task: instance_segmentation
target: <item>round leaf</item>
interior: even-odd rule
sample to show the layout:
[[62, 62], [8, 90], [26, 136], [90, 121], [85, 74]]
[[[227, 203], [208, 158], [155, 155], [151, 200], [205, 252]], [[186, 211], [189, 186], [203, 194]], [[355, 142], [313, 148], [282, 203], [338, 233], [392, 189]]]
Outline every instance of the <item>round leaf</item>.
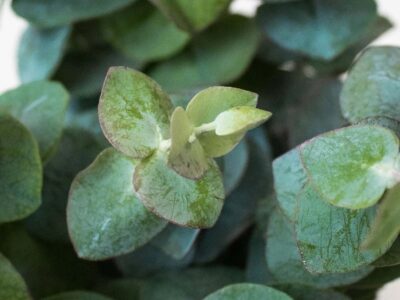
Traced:
[[221, 136], [225, 136], [230, 135], [236, 133], [243, 132], [254, 128], [266, 121], [272, 114], [270, 112], [255, 108], [247, 106], [237, 106], [219, 114], [215, 120], [216, 127], [215, 131], [217, 135]]
[[37, 80], [41, 80], [49, 78], [54, 72], [60, 62], [63, 55], [64, 49], [68, 40], [71, 30], [71, 26], [56, 27], [49, 29], [45, 29], [41, 30], [31, 26], [26, 29], [21, 38], [18, 50], [18, 66], [19, 76], [22, 82], [29, 82]]
[[99, 104], [99, 117], [101, 126], [106, 137], [115, 148], [127, 155], [136, 158], [143, 158], [150, 155], [159, 145], [160, 139], [165, 138], [169, 136], [169, 114], [171, 110], [171, 104], [169, 98], [161, 89], [158, 84], [144, 74], [134, 70], [122, 67], [111, 67], [105, 80]]
[[354, 209], [364, 208], [373, 205], [380, 199], [386, 188], [394, 184], [394, 176], [396, 165], [396, 160], [399, 155], [399, 140], [393, 132], [383, 127], [364, 125], [344, 128], [321, 135], [305, 143], [300, 147], [302, 159], [311, 183], [320, 193], [324, 200], [336, 206]]
[[204, 300], [252, 300], [257, 299], [280, 300], [293, 300], [288, 295], [275, 289], [259, 284], [241, 283], [227, 286], [207, 296]]
[[52, 0], [50, 4], [47, 0], [16, 0], [12, 2], [12, 8], [17, 14], [26, 19], [31, 23], [40, 27], [51, 27], [68, 24], [81, 20], [85, 20], [103, 15], [119, 9], [137, 0], [115, 0], [111, 1], [107, 0], [98, 0], [94, 2], [90, 0], [71, 0], [67, 1], [59, 0]]
[[129, 57], [136, 61], [146, 62], [164, 59], [180, 51], [189, 40], [189, 35], [179, 29], [149, 3], [143, 1], [134, 4], [127, 9], [122, 10], [115, 13], [102, 20], [102, 26], [106, 36], [113, 46]]
[[70, 192], [67, 214], [68, 229], [73, 243], [77, 252], [80, 257], [95, 260], [104, 259], [120, 255], [129, 252], [146, 243], [165, 227], [166, 223], [149, 212], [136, 197], [132, 184], [132, 179], [135, 168], [135, 162], [111, 148], [102, 152], [94, 162], [77, 176], [72, 184]]
[[181, 176], [167, 166], [166, 154], [162, 152], [158, 152], [140, 163], [135, 171], [134, 180], [135, 189], [143, 203], [148, 209], [163, 218], [178, 225], [199, 228], [205, 228], [213, 226], [217, 219], [222, 208], [224, 197], [224, 191], [221, 174], [215, 162], [210, 159], [209, 168], [201, 179], [197, 180], [189, 179]]
[[259, 22], [268, 36], [281, 47], [294, 51], [303, 53], [311, 57], [326, 60], [331, 60], [357, 41], [366, 28], [376, 20], [377, 16], [377, 10], [375, 0], [336, 0], [334, 4], [323, 0], [313, 0], [311, 1], [298, 1], [283, 3], [267, 3], [260, 7], [257, 15]]
[[351, 70], [348, 77], [345, 82], [341, 96], [341, 106], [343, 114], [350, 122], [354, 123], [368, 117], [374, 117], [383, 116], [395, 119], [400, 121], [400, 48], [390, 47], [374, 47], [366, 50], [357, 61]]
[[202, 177], [204, 173], [208, 168], [209, 164], [208, 160], [200, 143], [197, 138], [191, 139], [194, 133], [194, 129], [185, 112], [182, 107], [177, 107], [173, 113], [171, 119], [171, 145], [168, 157], [168, 164], [179, 174], [185, 177], [193, 179], [197, 179]]
[[17, 88], [0, 95], [0, 112], [4, 112], [9, 114], [16, 118], [28, 128], [38, 142], [42, 159], [48, 159], [53, 149], [56, 145], [61, 135], [64, 121], [64, 117], [69, 97], [67, 92], [61, 84], [55, 82], [41, 81], [21, 85]]
[[26, 300], [31, 299], [26, 284], [23, 279], [8, 260], [0, 253], [0, 299]]
[[12, 117], [5, 115], [1, 115], [0, 118], [0, 223], [14, 221], [24, 218], [34, 212], [39, 206], [41, 202], [42, 174], [42, 166], [38, 147], [36, 142], [28, 130], [20, 123]]

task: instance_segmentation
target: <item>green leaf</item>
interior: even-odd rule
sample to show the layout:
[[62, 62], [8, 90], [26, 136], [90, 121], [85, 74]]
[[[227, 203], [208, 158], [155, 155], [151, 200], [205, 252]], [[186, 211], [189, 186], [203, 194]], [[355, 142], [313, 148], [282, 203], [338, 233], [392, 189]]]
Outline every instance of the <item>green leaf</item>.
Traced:
[[152, 300], [160, 299], [167, 300], [195, 300], [202, 299], [210, 293], [226, 285], [243, 281], [245, 279], [240, 269], [224, 267], [214, 266], [213, 267], [201, 268], [192, 268], [181, 271], [174, 271], [158, 274], [154, 276], [149, 280], [145, 282], [140, 293], [141, 299]]
[[70, 292], [66, 292], [48, 297], [47, 297], [42, 300], [113, 300], [110, 298], [93, 292], [81, 291], [68, 291]]
[[358, 281], [369, 274], [374, 268], [370, 266], [366, 266], [352, 272], [332, 274], [311, 274], [305, 268], [302, 262], [302, 258], [296, 243], [293, 225], [277, 210], [274, 210], [270, 218], [267, 233], [267, 245], [265, 249], [267, 264], [272, 276], [275, 280], [274, 284], [289, 285], [303, 285], [318, 288], [326, 288], [351, 284]]
[[19, 77], [23, 83], [39, 80], [48, 79], [54, 72], [61, 61], [68, 40], [71, 32], [71, 27], [69, 26], [56, 27], [48, 29], [38, 29], [31, 26], [26, 29], [21, 38], [18, 50], [18, 65]]
[[265, 122], [266, 120], [270, 118], [272, 114], [270, 112], [248, 106], [237, 106], [219, 114], [215, 120], [216, 129], [215, 130], [216, 134], [220, 136], [225, 136], [249, 130], [254, 128]]
[[68, 195], [72, 181], [78, 172], [87, 167], [95, 158], [102, 149], [99, 144], [91, 134], [85, 130], [76, 128], [66, 128], [63, 133], [58, 150], [46, 165], [44, 169], [42, 196], [42, 203], [38, 210], [26, 220], [26, 224], [30, 232], [43, 240], [55, 242], [60, 242], [69, 243], [70, 239], [68, 235], [67, 226], [65, 218]]
[[177, 173], [185, 177], [193, 179], [200, 179], [209, 167], [209, 160], [205, 155], [203, 148], [199, 141], [195, 135], [194, 128], [187, 115], [184, 109], [178, 106], [174, 111], [171, 117], [171, 145], [168, 157], [168, 165], [172, 167]]
[[100, 285], [95, 289], [102, 294], [112, 297], [116, 300], [140, 300], [139, 296], [140, 290], [143, 284], [142, 280], [131, 278], [124, 278], [122, 279], [116, 279], [109, 281], [105, 283], [100, 283]]
[[0, 253], [0, 299], [26, 300], [31, 299], [26, 284], [20, 274], [16, 270], [10, 262]]
[[18, 220], [26, 217], [32, 213], [39, 207], [41, 200], [40, 196], [42, 185], [42, 166], [38, 147], [36, 142], [28, 130], [20, 123], [12, 117], [5, 115], [0, 115], [0, 223]]
[[369, 250], [374, 250], [379, 249], [387, 245], [392, 245], [394, 241], [397, 237], [400, 231], [400, 224], [399, 220], [400, 212], [400, 207], [398, 203], [400, 196], [400, 185], [396, 185], [386, 193], [382, 200], [381, 204], [379, 206], [377, 215], [370, 232], [363, 244], [364, 249]]
[[351, 70], [345, 82], [341, 96], [341, 106], [344, 117], [353, 123], [365, 118], [375, 116], [385, 116], [396, 120], [400, 120], [400, 111], [399, 106], [400, 100], [399, 96], [400, 86], [400, 48], [392, 47], [373, 47], [366, 50], [356, 62]]
[[316, 300], [314, 299], [323, 300], [349, 300], [353, 299], [364, 300], [368, 300], [363, 298], [350, 298], [349, 296], [332, 289], [315, 289], [307, 286], [299, 285], [294, 286], [284, 286], [284, 292], [292, 297], [297, 300]]
[[126, 9], [117, 12], [101, 20], [101, 24], [106, 37], [114, 47], [132, 59], [143, 63], [153, 61], [165, 59], [178, 52], [184, 47], [189, 40], [188, 34], [176, 28], [175, 24], [170, 21], [151, 5], [143, 1], [134, 4]]
[[195, 229], [177, 226], [170, 223], [166, 228], [151, 241], [151, 244], [160, 249], [166, 254], [177, 260], [183, 259], [187, 255], [191, 249], [200, 231], [199, 229]]
[[236, 284], [227, 286], [207, 296], [204, 300], [250, 300], [257, 299], [280, 300], [289, 300], [293, 299], [286, 294], [270, 287], [264, 285], [256, 284], [245, 283]]
[[117, 257], [115, 261], [118, 268], [125, 276], [138, 278], [147, 277], [153, 274], [158, 274], [163, 271], [170, 270], [179, 270], [185, 268], [193, 261], [194, 251], [193, 246], [190, 250], [182, 259], [175, 259], [156, 246], [154, 246], [151, 242], [133, 252], [123, 256]]
[[111, 67], [105, 80], [99, 104], [99, 117], [101, 126], [106, 137], [115, 148], [127, 155], [136, 158], [143, 158], [149, 156], [153, 151], [159, 147], [160, 140], [169, 136], [169, 114], [172, 108], [168, 97], [155, 82], [144, 74], [134, 70], [122, 67]]
[[[259, 9], [257, 15], [258, 20], [266, 35], [280, 46], [290, 50], [300, 52], [311, 57], [326, 60], [330, 60], [335, 58], [350, 46], [356, 42], [367, 27], [375, 21], [377, 17], [377, 8], [374, 0], [337, 0], [334, 5], [323, 0], [313, 0], [311, 1], [299, 1], [283, 3], [264, 4]], [[336, 21], [340, 18], [340, 22]], [[357, 11], [356, 15], [353, 13]]]
[[204, 0], [200, 1], [182, 0], [149, 0], [152, 2], [167, 16], [175, 22], [180, 27], [185, 30], [190, 32], [201, 31], [216, 20], [222, 12], [226, 10], [231, 0]]
[[396, 181], [396, 161], [399, 154], [399, 140], [393, 132], [383, 127], [363, 125], [344, 128], [323, 134], [305, 143], [300, 146], [301, 156], [311, 183], [316, 190], [321, 193], [322, 198], [332, 205], [354, 209], [358, 209], [372, 206], [380, 199], [386, 188], [391, 187]]
[[71, 0], [67, 2], [60, 0], [52, 0], [50, 4], [47, 0], [14, 0], [12, 3], [13, 10], [20, 16], [26, 19], [31, 23], [39, 27], [51, 27], [68, 24], [78, 21], [92, 18], [107, 14], [111, 12], [119, 9], [135, 1], [136, 0], [114, 0], [116, 1], [100, 0], [94, 2], [90, 0]]
[[75, 178], [71, 186], [67, 214], [68, 227], [71, 238], [79, 257], [94, 260], [105, 259], [127, 253], [146, 243], [165, 227], [166, 223], [149, 212], [136, 197], [132, 185], [132, 177], [135, 171], [136, 162], [124, 156], [110, 147], [102, 152], [92, 164]]
[[[63, 82], [72, 96], [81, 98], [82, 97], [96, 97], [96, 103], [104, 81], [104, 74], [106, 73], [110, 66], [127, 66], [137, 69], [143, 67], [139, 62], [128, 59], [109, 47], [93, 47], [95, 48], [90, 48], [85, 51], [72, 51], [66, 54], [54, 77], [58, 81]], [[85, 45], [90, 42], [84, 39], [84, 37], [79, 36], [76, 38], [80, 41], [83, 40], [83, 44]], [[98, 33], [91, 33], [95, 36]]]
[[190, 46], [184, 51], [178, 55], [157, 65], [149, 71], [150, 76], [156, 80], [165, 89], [170, 92], [177, 92], [194, 89], [231, 82], [239, 77], [245, 70], [250, 63], [256, 51], [258, 44], [259, 34], [253, 21], [244, 17], [238, 16], [230, 16], [226, 17], [206, 31], [194, 37]]
[[61, 135], [64, 121], [64, 117], [69, 97], [67, 92], [61, 84], [55, 82], [43, 81], [39, 81], [22, 85], [15, 89], [6, 92], [0, 96], [0, 112], [6, 113], [11, 115], [17, 119], [29, 129], [38, 142], [42, 159], [45, 160], [49, 158]]
[[[240, 89], [228, 87], [211, 87], [201, 91], [192, 98], [186, 109], [188, 117], [194, 126], [200, 126], [215, 121], [215, 120], [219, 114], [234, 107], [243, 106], [248, 106], [255, 107], [257, 104], [258, 95], [254, 93]], [[208, 156], [213, 157], [223, 156], [232, 150], [239, 142], [242, 138], [244, 134], [243, 132], [236, 133], [222, 137], [217, 135], [213, 131], [199, 134], [198, 138]]]
[[165, 153], [161, 152], [157, 152], [152, 156], [142, 161], [138, 166], [134, 175], [134, 184], [136, 192], [147, 209], [167, 220], [178, 225], [199, 228], [207, 228], [213, 226], [217, 219], [223, 206], [224, 192], [221, 174], [216, 163], [210, 160], [210, 164], [209, 168], [201, 179], [197, 180], [192, 180], [181, 176], [167, 166], [167, 159]]

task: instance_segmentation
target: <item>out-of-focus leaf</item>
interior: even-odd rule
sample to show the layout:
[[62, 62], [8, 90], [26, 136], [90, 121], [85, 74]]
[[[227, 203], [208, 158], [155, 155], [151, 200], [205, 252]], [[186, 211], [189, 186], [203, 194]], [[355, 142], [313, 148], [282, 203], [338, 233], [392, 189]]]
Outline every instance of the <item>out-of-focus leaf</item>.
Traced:
[[19, 122], [12, 117], [5, 115], [0, 115], [0, 223], [18, 220], [26, 217], [31, 214], [39, 207], [41, 200], [40, 196], [42, 185], [42, 167], [38, 145], [28, 130]]
[[215, 162], [210, 160], [209, 168], [205, 173], [203, 177], [197, 180], [188, 179], [178, 174], [167, 166], [167, 161], [166, 154], [160, 151], [142, 161], [135, 170], [134, 179], [134, 184], [135, 190], [141, 200], [148, 210], [173, 223], [178, 225], [199, 228], [206, 228], [211, 227], [215, 224], [223, 206], [224, 198], [224, 191], [222, 177], [218, 168]]
[[26, 29], [21, 38], [18, 50], [18, 65], [19, 77], [23, 83], [39, 80], [48, 79], [53, 74], [61, 60], [72, 28], [68, 26], [57, 27], [48, 29], [38, 29], [31, 26]]
[[196, 36], [185, 51], [169, 60], [162, 62], [150, 70], [150, 76], [160, 83], [162, 87], [171, 92], [178, 92], [184, 90], [206, 87], [211, 85], [224, 84], [232, 81], [239, 77], [245, 70], [250, 63], [255, 53], [258, 44], [259, 34], [253, 21], [240, 16], [230, 16], [225, 18], [204, 32]]
[[374, 266], [379, 267], [384, 267], [395, 266], [400, 264], [400, 240], [398, 237], [386, 253], [373, 263]]
[[377, 268], [368, 276], [362, 280], [354, 284], [353, 287], [357, 289], [364, 289], [379, 288], [383, 286], [385, 284], [398, 278], [399, 278], [400, 274], [400, 266], [398, 265], [396, 266], [387, 267], [381, 268]]
[[70, 292], [66, 292], [48, 297], [47, 297], [42, 300], [113, 300], [110, 298], [93, 292], [83, 291], [68, 291]]
[[282, 300], [292, 300], [294, 299], [282, 292], [267, 286], [258, 284], [242, 283], [240, 284], [235, 284], [227, 286], [207, 296], [204, 300], [246, 300], [259, 299]]
[[379, 116], [389, 117], [396, 120], [400, 120], [400, 113], [399, 106], [400, 100], [399, 96], [400, 86], [400, 49], [395, 47], [373, 47], [366, 50], [356, 62], [350, 71], [348, 77], [345, 82], [341, 96], [341, 106], [344, 117], [353, 123], [368, 117]]
[[165, 227], [166, 223], [148, 211], [137, 198], [132, 185], [132, 178], [135, 171], [136, 162], [126, 157], [112, 148], [108, 148], [102, 152], [92, 164], [75, 178], [71, 186], [67, 211], [67, 218], [69, 233], [75, 248], [79, 257], [94, 260], [104, 259], [128, 253], [146, 243]]
[[44, 178], [42, 194], [42, 203], [38, 210], [26, 220], [29, 231], [44, 240], [58, 242], [70, 242], [67, 230], [67, 226], [65, 218], [68, 195], [71, 184], [77, 173], [88, 166], [102, 149], [99, 144], [91, 134], [85, 130], [68, 128], [64, 132], [57, 152], [46, 165], [44, 169]]
[[112, 44], [116, 48], [130, 58], [143, 63], [158, 60], [165, 59], [181, 50], [189, 40], [189, 35], [178, 28], [150, 4], [144, 1], [136, 3], [128, 8], [117, 12], [107, 17], [102, 20], [102, 27], [106, 37]]
[[172, 224], [170, 224], [150, 242], [151, 244], [160, 249], [166, 254], [177, 260], [183, 259], [187, 255], [191, 249], [200, 231], [199, 229], [195, 229], [177, 226]]
[[12, 3], [13, 10], [19, 15], [35, 25], [41, 27], [51, 27], [68, 24], [78, 21], [97, 17], [119, 9], [137, 0], [116, 0], [112, 1], [104, 0], [99, 0], [95, 2], [88, 0], [71, 0], [67, 1], [59, 0], [53, 0], [49, 2], [46, 0], [14, 0]]
[[9, 114], [17, 119], [29, 129], [38, 142], [42, 159], [45, 160], [49, 158], [61, 135], [64, 121], [64, 117], [69, 97], [67, 92], [61, 84], [55, 82], [43, 81], [38, 81], [22, 85], [15, 89], [6, 92], [0, 96], [0, 112]]
[[[297, 300], [316, 300], [314, 299], [323, 300], [349, 300], [354, 299], [337, 291], [330, 289], [315, 289], [308, 286], [294, 285], [296, 286], [291, 286], [287, 287], [287, 286], [282, 287], [283, 291], [292, 297]], [[367, 300], [363, 299], [355, 298], [361, 300]]]
[[397, 179], [395, 175], [397, 171], [396, 161], [399, 155], [399, 140], [393, 132], [380, 126], [360, 125], [337, 130], [326, 133], [306, 142], [300, 146], [301, 156], [311, 184], [321, 195], [324, 200], [333, 205], [353, 209], [359, 209], [374, 205], [382, 196], [386, 188], [393, 186]]
[[[299, 1], [283, 3], [266, 3], [259, 8], [257, 15], [258, 20], [264, 31], [271, 39], [279, 45], [290, 50], [297, 51], [311, 57], [326, 60], [330, 60], [336, 57], [346, 49], [357, 41], [366, 28], [372, 24], [377, 18], [377, 8], [374, 0], [341, 0], [335, 1], [334, 5], [323, 0], [313, 0], [311, 1]], [[356, 16], [353, 11], [357, 11]], [[338, 18], [342, 21], [337, 22]]]
[[13, 266], [10, 261], [6, 258], [0, 253], [0, 299], [27, 300], [31, 299], [26, 284], [21, 276]]
[[104, 84], [99, 104], [99, 117], [101, 126], [106, 137], [114, 147], [128, 156], [136, 158], [143, 158], [149, 156], [153, 151], [159, 147], [160, 139], [169, 137], [169, 117], [172, 107], [168, 96], [161, 89], [156, 82], [142, 73], [134, 70], [122, 67], [114, 67], [109, 69]]
[[138, 279], [130, 278], [125, 278], [121, 279], [117, 279], [103, 283], [95, 289], [100, 293], [111, 297], [115, 300], [140, 300], [140, 289], [143, 285], [143, 281]]
[[240, 270], [233, 268], [213, 266], [215, 267], [203, 268], [195, 268], [182, 271], [176, 271], [158, 274], [153, 277], [144, 283], [140, 293], [141, 299], [152, 300], [193, 300], [202, 299], [209, 294], [226, 285], [240, 282], [244, 280], [243, 274]]
[[184, 0], [149, 0], [153, 3], [168, 17], [176, 23], [181, 28], [190, 32], [201, 31], [215, 21], [219, 16], [228, 6], [231, 0], [204, 0], [200, 1]]

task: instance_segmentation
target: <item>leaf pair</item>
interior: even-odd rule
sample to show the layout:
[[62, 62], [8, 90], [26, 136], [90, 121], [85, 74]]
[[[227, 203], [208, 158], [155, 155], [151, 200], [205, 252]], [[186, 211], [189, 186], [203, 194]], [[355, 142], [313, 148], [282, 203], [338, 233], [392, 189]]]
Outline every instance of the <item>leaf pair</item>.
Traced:
[[24, 218], [37, 209], [41, 202], [42, 174], [42, 160], [47, 160], [54, 150], [62, 131], [64, 116], [68, 99], [68, 94], [60, 84], [52, 82], [40, 81], [25, 85], [0, 95], [0, 192], [0, 223], [13, 221]]

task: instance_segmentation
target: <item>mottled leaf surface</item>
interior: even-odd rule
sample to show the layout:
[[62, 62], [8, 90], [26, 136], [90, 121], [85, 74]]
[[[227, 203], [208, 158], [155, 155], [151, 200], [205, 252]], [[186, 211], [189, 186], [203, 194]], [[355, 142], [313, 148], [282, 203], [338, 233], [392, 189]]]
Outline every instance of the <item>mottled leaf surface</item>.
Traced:
[[58, 0], [53, 0], [49, 2], [46, 0], [17, 0], [12, 2], [12, 8], [17, 14], [36, 26], [43, 27], [53, 27], [59, 25], [63, 25], [104, 15], [123, 7], [136, 0], [114, 0], [116, 1], [101, 0], [94, 2], [90, 0], [72, 0], [68, 1]]
[[182, 0], [151, 0], [162, 12], [172, 20], [181, 28], [190, 32], [201, 31], [215, 21], [219, 16], [228, 6], [231, 0], [204, 0], [200, 1]]
[[292, 298], [286, 294], [280, 291], [264, 285], [256, 284], [244, 283], [239, 284], [235, 284], [227, 286], [207, 296], [204, 300], [247, 300], [258, 299], [281, 300], [291, 300]]
[[114, 67], [109, 69], [103, 88], [99, 105], [99, 117], [101, 126], [106, 137], [115, 148], [127, 155], [136, 158], [142, 158], [151, 154], [159, 145], [160, 139], [165, 138], [169, 136], [169, 114], [172, 106], [168, 97], [161, 89], [158, 84], [144, 74], [134, 70], [122, 67]]
[[0, 96], [0, 112], [9, 114], [17, 119], [29, 129], [38, 142], [42, 159], [48, 159], [53, 149], [56, 145], [61, 134], [64, 121], [64, 117], [69, 97], [67, 92], [61, 84], [55, 82], [43, 81], [39, 81], [22, 85], [15, 89], [6, 92]]
[[221, 211], [224, 199], [224, 190], [221, 174], [215, 162], [210, 161], [209, 168], [201, 179], [195, 180], [186, 178], [178, 174], [167, 166], [167, 161], [166, 154], [162, 152], [157, 152], [152, 156], [142, 161], [135, 170], [134, 181], [135, 189], [139, 197], [147, 209], [167, 220], [178, 225], [200, 228], [207, 228], [213, 226], [217, 219]]
[[18, 220], [26, 217], [35, 211], [39, 206], [41, 202], [42, 174], [42, 166], [38, 146], [36, 142], [28, 130], [19, 122], [10, 116], [4, 115], [0, 115], [0, 223]]
[[189, 40], [189, 35], [179, 29], [159, 11], [143, 0], [127, 8], [117, 12], [107, 17], [102, 20], [102, 27], [106, 37], [114, 47], [135, 61], [146, 62], [154, 61], [164, 59], [180, 51]]
[[26, 300], [31, 299], [26, 284], [21, 276], [13, 266], [9, 260], [0, 253], [0, 299]]
[[[377, 9], [374, 0], [339, 0], [334, 3], [330, 3], [323, 0], [313, 0], [311, 1], [298, 1], [283, 3], [266, 3], [260, 7], [257, 14], [258, 20], [264, 31], [273, 41], [284, 48], [294, 51], [300, 52], [311, 57], [327, 60], [331, 60], [343, 52], [346, 48], [355, 43], [367, 27], [377, 19]], [[337, 22], [338, 18], [342, 21]], [[353, 13], [357, 10], [357, 14]]]
[[53, 74], [61, 60], [71, 31], [71, 26], [66, 26], [56, 27], [48, 29], [40, 29], [30, 26], [29, 26], [22, 35], [18, 49], [18, 68], [19, 76], [22, 82], [25, 83], [38, 80], [48, 79]]
[[399, 150], [399, 140], [393, 132], [383, 127], [366, 125], [349, 127], [325, 133], [301, 145], [300, 149], [303, 162], [311, 183], [316, 190], [321, 193], [322, 199], [334, 205], [354, 209], [364, 208], [375, 204], [381, 197], [387, 187], [391, 187], [396, 181], [395, 175], [397, 166], [396, 162]]
[[379, 116], [388, 117], [396, 120], [400, 120], [400, 111], [399, 107], [400, 99], [399, 93], [400, 89], [400, 48], [392, 47], [372, 47], [365, 50], [350, 71], [348, 77], [345, 82], [341, 96], [341, 104], [343, 115], [352, 123], [356, 122], [368, 117]]
[[124, 156], [110, 147], [102, 152], [92, 164], [75, 178], [72, 184], [69, 199], [67, 217], [69, 232], [77, 253], [81, 257], [94, 260], [103, 259], [127, 253], [144, 244], [157, 234], [166, 225], [164, 221], [150, 213], [137, 198], [133, 190], [132, 180], [135, 169], [136, 162]]

